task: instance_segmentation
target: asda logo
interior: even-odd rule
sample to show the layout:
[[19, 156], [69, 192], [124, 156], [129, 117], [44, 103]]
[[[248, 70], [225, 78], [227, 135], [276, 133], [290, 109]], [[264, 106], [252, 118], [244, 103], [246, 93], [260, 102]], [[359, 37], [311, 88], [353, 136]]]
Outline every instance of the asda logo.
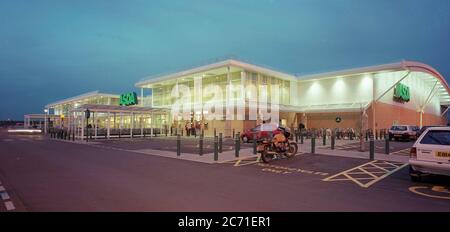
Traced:
[[130, 93], [121, 94], [120, 97], [119, 104], [125, 106], [134, 105], [138, 104], [137, 94], [134, 92]]
[[409, 102], [410, 100], [410, 91], [409, 87], [403, 84], [399, 83], [398, 83], [395, 88], [394, 91], [394, 99], [395, 101], [404, 103], [405, 102]]

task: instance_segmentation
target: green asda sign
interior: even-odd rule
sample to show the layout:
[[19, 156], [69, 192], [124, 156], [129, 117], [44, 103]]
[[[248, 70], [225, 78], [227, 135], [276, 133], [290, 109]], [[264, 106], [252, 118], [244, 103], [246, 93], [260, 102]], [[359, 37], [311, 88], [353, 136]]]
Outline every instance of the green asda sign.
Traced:
[[410, 100], [410, 91], [409, 87], [403, 84], [399, 83], [398, 83], [395, 88], [394, 91], [394, 100], [400, 102], [409, 102]]
[[121, 94], [120, 97], [119, 104], [122, 105], [126, 106], [133, 105], [137, 105], [138, 103], [138, 101], [137, 94], [134, 92], [130, 93]]

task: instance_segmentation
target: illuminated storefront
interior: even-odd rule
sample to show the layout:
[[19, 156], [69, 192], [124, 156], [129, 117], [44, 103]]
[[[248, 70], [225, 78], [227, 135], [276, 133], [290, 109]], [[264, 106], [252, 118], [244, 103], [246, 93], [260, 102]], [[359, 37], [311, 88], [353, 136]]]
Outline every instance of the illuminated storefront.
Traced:
[[[446, 122], [445, 114], [450, 104], [449, 88], [445, 80], [436, 70], [425, 64], [407, 61], [390, 64], [353, 69], [307, 76], [298, 76], [235, 60], [227, 60], [167, 75], [145, 78], [134, 85], [139, 89], [138, 94], [130, 93], [123, 96], [93, 92], [49, 104], [46, 108], [51, 109], [55, 115], [77, 117], [83, 105], [100, 105], [121, 106], [121, 122], [108, 116], [106, 111], [97, 113], [95, 124], [96, 128], [136, 128], [137, 123], [139, 128], [170, 128], [201, 127], [207, 136], [212, 135], [215, 127], [217, 133], [221, 132], [230, 137], [233, 131], [237, 132], [254, 127], [262, 121], [259, 115], [255, 118], [249, 117], [250, 103], [259, 99], [257, 95], [264, 94], [262, 90], [266, 90], [268, 105], [275, 96], [279, 110], [279, 119], [278, 123], [295, 129], [301, 123], [307, 128], [352, 128], [356, 130], [377, 129], [385, 129], [394, 124], [429, 125], [442, 124]], [[212, 101], [214, 95], [214, 101], [226, 105], [233, 104], [233, 110], [245, 112], [243, 118], [235, 118], [231, 120], [225, 116], [212, 120], [207, 119], [211, 111], [204, 108], [205, 104]], [[172, 115], [169, 110], [181, 99], [187, 100], [191, 103], [188, 119]], [[128, 105], [134, 106], [134, 112], [159, 112], [150, 119], [142, 115], [131, 115]], [[174, 96], [174, 90], [183, 87], [191, 94], [183, 96]], [[213, 84], [215, 88], [209, 88]]]

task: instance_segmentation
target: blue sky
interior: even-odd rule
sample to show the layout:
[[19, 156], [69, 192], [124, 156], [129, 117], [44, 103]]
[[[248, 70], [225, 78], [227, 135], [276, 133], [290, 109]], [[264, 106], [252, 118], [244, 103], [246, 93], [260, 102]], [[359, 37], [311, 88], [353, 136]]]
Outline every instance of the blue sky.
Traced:
[[306, 74], [399, 61], [403, 59], [421, 61], [434, 67], [449, 80], [450, 74], [450, 0], [292, 0], [224, 0], [218, 1], [198, 0], [182, 1], [132, 0], [128, 1], [100, 0], [85, 1], [81, 0], [0, 0], [0, 78], [2, 89], [0, 93], [0, 119], [21, 119], [24, 113], [40, 113], [46, 103], [94, 90], [116, 93], [133, 91], [135, 83], [143, 77], [182, 69], [229, 56], [233, 56], [253, 63], [265, 65], [289, 73]]

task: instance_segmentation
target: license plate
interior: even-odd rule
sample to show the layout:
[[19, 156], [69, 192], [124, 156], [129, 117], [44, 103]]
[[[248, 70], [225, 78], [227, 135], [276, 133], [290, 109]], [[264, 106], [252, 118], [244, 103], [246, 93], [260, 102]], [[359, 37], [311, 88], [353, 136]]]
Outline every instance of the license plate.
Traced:
[[401, 137], [403, 135], [398, 134], [394, 134], [394, 137]]
[[450, 152], [447, 152], [437, 151], [435, 154], [436, 157], [445, 158], [450, 158]]

